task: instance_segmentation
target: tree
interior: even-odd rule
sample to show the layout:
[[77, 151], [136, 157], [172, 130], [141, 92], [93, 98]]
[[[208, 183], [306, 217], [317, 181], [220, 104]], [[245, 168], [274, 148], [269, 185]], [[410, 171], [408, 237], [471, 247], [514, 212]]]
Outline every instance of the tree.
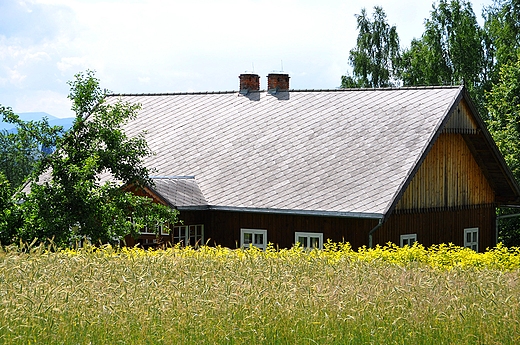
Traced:
[[403, 52], [402, 62], [400, 75], [405, 86], [434, 85], [448, 85], [459, 84], [464, 81], [470, 92], [480, 108], [483, 109], [483, 91], [482, 86], [486, 79], [487, 55], [484, 49], [485, 33], [478, 23], [470, 2], [462, 0], [441, 0], [436, 8], [434, 5], [429, 17], [425, 22], [425, 31], [420, 39], [414, 39], [411, 43], [410, 48]]
[[492, 6], [486, 8], [485, 12], [486, 16], [485, 29], [489, 36], [492, 43], [492, 48], [495, 53], [494, 55], [496, 62], [499, 66], [515, 61], [517, 56], [517, 52], [520, 47], [520, 0], [495, 0]]
[[[520, 182], [520, 65], [520, 0], [495, 0], [493, 5], [485, 9], [486, 18], [485, 27], [488, 39], [489, 52], [493, 59], [493, 68], [490, 74], [492, 85], [487, 96], [487, 108], [489, 112], [488, 127], [506, 161], [512, 170], [516, 180]], [[499, 231], [500, 240], [509, 246], [520, 246], [520, 219], [516, 217], [501, 221]], [[500, 208], [499, 215], [510, 215], [519, 211], [507, 208]]]
[[[498, 82], [494, 83], [492, 89], [487, 95], [487, 105], [489, 116], [487, 123], [489, 130], [506, 161], [511, 169], [516, 180], [520, 182], [520, 152], [519, 148], [520, 136], [520, 53], [516, 60], [503, 64], [499, 71]], [[501, 240], [508, 246], [514, 245], [516, 246], [520, 245], [520, 219], [511, 219], [502, 221], [499, 235]], [[499, 215], [514, 213], [519, 212], [506, 209], [500, 209]]]
[[503, 65], [499, 74], [499, 82], [495, 83], [492, 89], [487, 95], [487, 106], [489, 114], [488, 127], [496, 143], [517, 180], [520, 181], [520, 151], [518, 147], [520, 140], [520, 54], [517, 60]]
[[27, 241], [37, 237], [41, 239], [53, 238], [56, 243], [66, 245], [80, 238], [86, 237], [93, 241], [105, 242], [121, 238], [128, 234], [138, 235], [140, 227], [148, 226], [154, 229], [158, 224], [167, 223], [174, 224], [177, 220], [177, 211], [166, 206], [154, 203], [150, 198], [135, 195], [125, 187], [131, 186], [137, 189], [153, 185], [148, 169], [143, 165], [143, 159], [151, 153], [142, 134], [131, 138], [127, 137], [123, 129], [124, 125], [137, 116], [139, 105], [125, 103], [107, 104], [102, 90], [92, 71], [75, 75], [75, 80], [69, 83], [71, 90], [69, 97], [73, 104], [72, 108], [76, 115], [72, 128], [61, 137], [56, 139], [56, 149], [54, 153], [43, 158], [38, 165], [33, 176], [28, 194], [20, 193], [19, 198], [23, 201], [20, 206], [23, 216], [23, 221], [16, 235], [21, 239]]
[[11, 186], [8, 180], [2, 172], [0, 172], [0, 243], [2, 244], [11, 243], [16, 237], [16, 230], [20, 225], [21, 214], [18, 206], [13, 198], [13, 194]]
[[47, 155], [46, 148], [54, 147], [57, 138], [63, 133], [62, 127], [58, 126], [51, 127], [45, 117], [42, 121], [32, 121], [24, 122], [8, 107], [0, 106], [0, 111], [3, 121], [15, 124], [16, 128], [14, 131], [1, 130], [0, 135], [0, 171], [9, 182], [12, 190], [12, 193], [21, 186], [34, 169], [37, 162]]
[[387, 22], [386, 15], [381, 7], [375, 6], [372, 21], [367, 17], [366, 9], [362, 9], [360, 15], [356, 15], [358, 34], [356, 47], [350, 51], [350, 63], [353, 68], [353, 76], [348, 75], [342, 76], [342, 88], [357, 87], [387, 87], [397, 84], [396, 75], [399, 64], [400, 54], [399, 40], [395, 25], [391, 27]]

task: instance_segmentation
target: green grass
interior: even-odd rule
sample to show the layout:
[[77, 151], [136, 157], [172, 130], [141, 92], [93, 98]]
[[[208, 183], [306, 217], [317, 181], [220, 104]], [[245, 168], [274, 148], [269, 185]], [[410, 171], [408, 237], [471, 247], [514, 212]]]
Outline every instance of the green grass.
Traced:
[[78, 252], [65, 251], [54, 253], [47, 252], [40, 247], [27, 252], [11, 249], [0, 253], [0, 343], [7, 344], [514, 344], [520, 343], [520, 276], [518, 267], [504, 269], [475, 266], [441, 268], [418, 261], [405, 252], [386, 248], [384, 252], [411, 258], [407, 264], [397, 264], [381, 258], [366, 260], [339, 252], [303, 252], [298, 249], [266, 252], [216, 249], [206, 248], [200, 251], [176, 249], [152, 252], [135, 250], [125, 251], [85, 249]]

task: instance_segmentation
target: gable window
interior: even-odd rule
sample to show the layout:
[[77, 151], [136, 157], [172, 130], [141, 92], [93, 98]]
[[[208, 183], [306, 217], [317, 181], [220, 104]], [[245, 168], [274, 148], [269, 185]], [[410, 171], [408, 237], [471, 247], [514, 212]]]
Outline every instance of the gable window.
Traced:
[[197, 225], [189, 225], [175, 226], [171, 227], [170, 233], [168, 234], [167, 229], [162, 229], [161, 234], [163, 235], [171, 235], [173, 239], [173, 244], [179, 243], [183, 246], [195, 246], [204, 244], [204, 224], [199, 224]]
[[478, 228], [467, 228], [465, 229], [464, 230], [464, 247], [473, 249], [473, 250], [478, 252]]
[[407, 245], [412, 247], [413, 243], [417, 242], [417, 234], [403, 234], [405, 235], [400, 235], [400, 247], [403, 247]]
[[261, 249], [264, 250], [266, 249], [267, 241], [267, 230], [263, 229], [240, 229], [240, 246], [243, 248], [247, 248], [252, 245]]
[[323, 249], [323, 233], [305, 232], [295, 232], [295, 243], [299, 243], [300, 244], [302, 248], [308, 249], [312, 249], [316, 248], [319, 249]]

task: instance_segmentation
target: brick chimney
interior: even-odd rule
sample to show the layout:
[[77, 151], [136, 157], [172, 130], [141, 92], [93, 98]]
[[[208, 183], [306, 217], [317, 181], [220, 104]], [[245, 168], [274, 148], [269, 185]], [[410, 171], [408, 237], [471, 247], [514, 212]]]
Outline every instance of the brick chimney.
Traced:
[[259, 91], [260, 89], [260, 79], [259, 75], [255, 74], [242, 74], [239, 76], [240, 82], [240, 93], [242, 94], [246, 94], [251, 91]]
[[268, 76], [268, 92], [271, 93], [275, 93], [279, 91], [285, 91], [289, 90], [289, 78], [290, 78], [288, 74], [278, 73], [270, 73]]

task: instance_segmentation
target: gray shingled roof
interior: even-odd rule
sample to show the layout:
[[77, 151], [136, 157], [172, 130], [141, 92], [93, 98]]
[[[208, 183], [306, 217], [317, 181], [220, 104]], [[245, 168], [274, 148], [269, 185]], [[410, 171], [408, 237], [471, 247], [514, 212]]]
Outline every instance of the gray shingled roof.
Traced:
[[146, 140], [156, 155], [146, 158], [146, 166], [155, 169], [154, 175], [169, 176], [194, 176], [194, 179], [168, 179], [156, 180], [156, 191], [173, 205], [184, 206], [206, 206], [217, 209], [250, 209], [267, 212], [288, 212], [347, 216], [380, 217], [386, 214], [461, 92], [461, 87], [433, 88], [311, 91], [289, 91], [271, 95], [266, 92], [252, 92], [245, 96], [235, 92], [156, 95], [115, 95], [107, 97], [109, 102], [122, 101], [141, 104], [142, 108], [137, 119], [126, 125], [127, 134], [133, 135], [146, 130]]
[[208, 204], [203, 195], [194, 178], [195, 177], [174, 176], [170, 177], [152, 177], [155, 185], [152, 189], [159, 196], [172, 205], [180, 209], [199, 207], [204, 208], [208, 206]]

